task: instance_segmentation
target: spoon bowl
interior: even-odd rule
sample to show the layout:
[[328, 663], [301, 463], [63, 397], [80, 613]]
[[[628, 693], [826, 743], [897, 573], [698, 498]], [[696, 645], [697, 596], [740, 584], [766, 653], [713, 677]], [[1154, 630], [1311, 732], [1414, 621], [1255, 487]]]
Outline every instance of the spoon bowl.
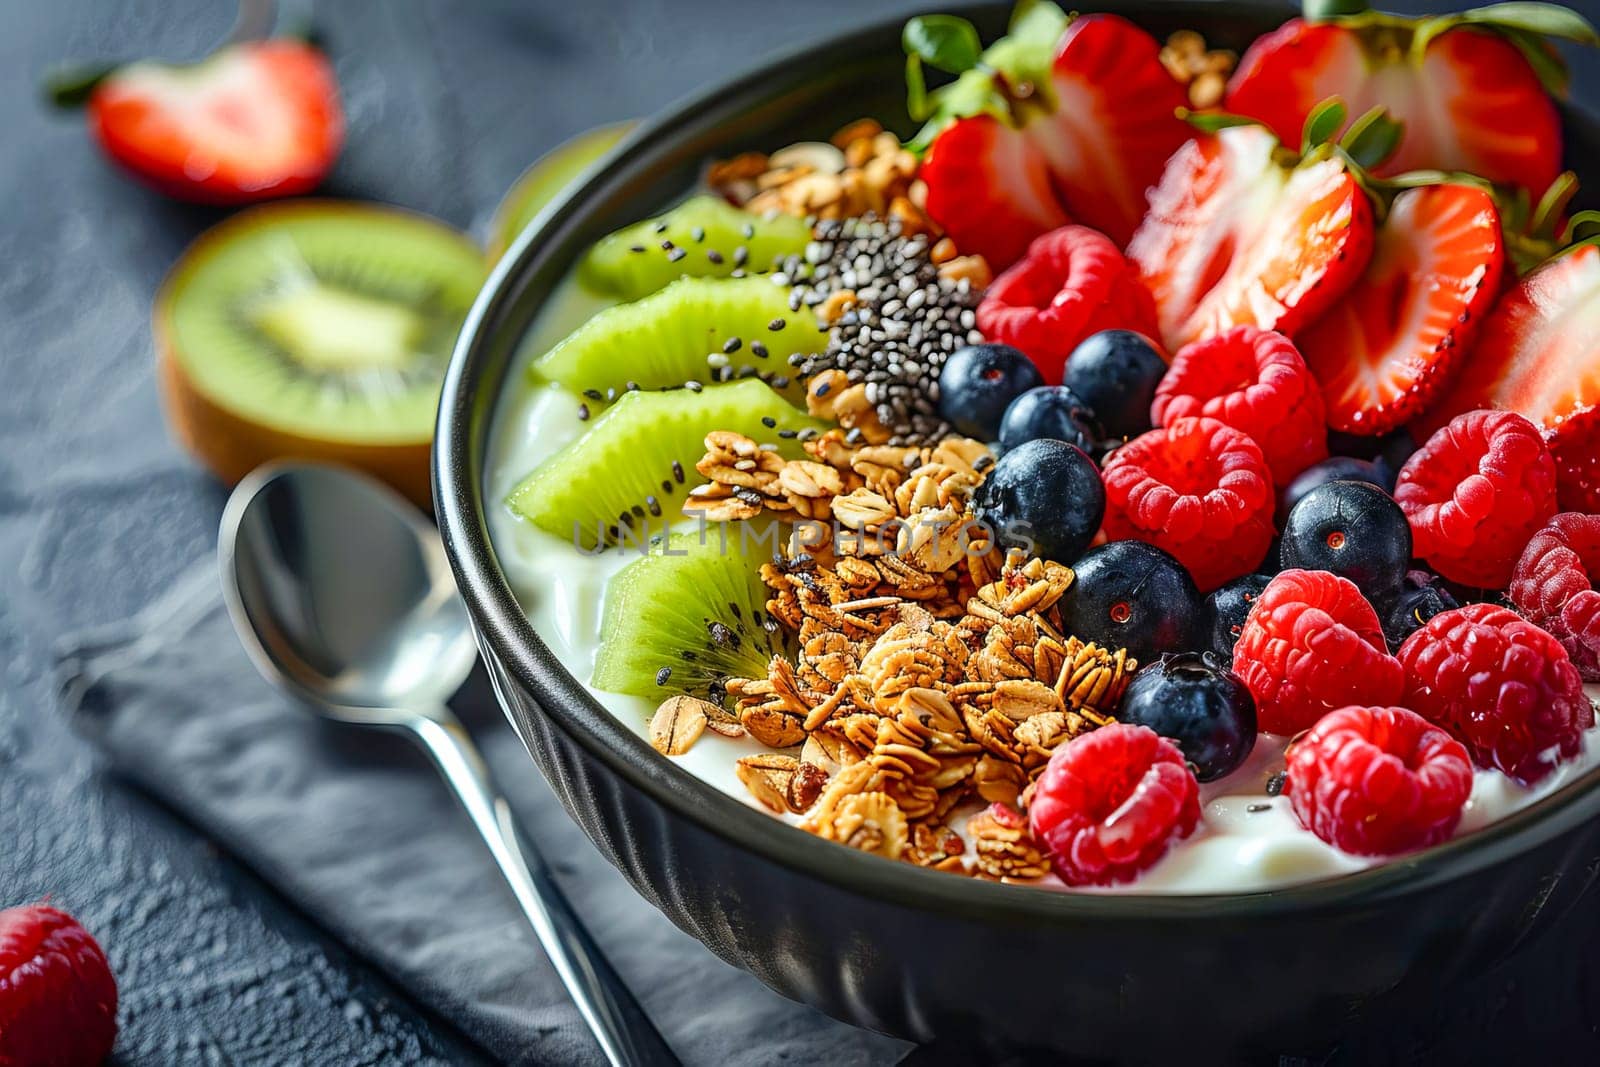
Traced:
[[289, 681], [301, 697], [338, 715], [347, 707], [362, 710], [361, 718], [418, 702], [443, 703], [467, 678], [477, 657], [471, 630], [435, 532], [411, 504], [379, 485], [332, 467], [272, 464], [249, 475], [230, 500], [224, 522], [223, 569], [234, 578], [225, 585], [234, 619], [244, 618], [255, 640], [246, 643], [261, 669]]
[[524, 848], [510, 806], [493, 786], [487, 764], [446, 702], [471, 673], [477, 654], [470, 622], [459, 598], [438, 535], [411, 504], [383, 485], [339, 467], [284, 463], [261, 467], [238, 484], [225, 510], [218, 548], [226, 604], [236, 630], [259, 672], [327, 718], [409, 734], [427, 751], [471, 818], [608, 1062], [615, 1065], [673, 1065], [677, 1059], [581, 922], [537, 851]]

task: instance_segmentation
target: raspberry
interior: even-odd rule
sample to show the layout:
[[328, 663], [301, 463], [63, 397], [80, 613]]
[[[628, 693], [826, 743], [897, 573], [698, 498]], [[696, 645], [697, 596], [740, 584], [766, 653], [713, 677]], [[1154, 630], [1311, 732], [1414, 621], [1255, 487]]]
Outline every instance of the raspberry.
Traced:
[[1556, 516], [1528, 542], [1514, 573], [1509, 592], [1513, 604], [1525, 616], [1558, 639], [1585, 681], [1600, 682], [1600, 592], [1593, 587], [1600, 572], [1600, 515], [1565, 513]]
[[0, 910], [0, 1065], [67, 1064], [99, 1064], [110, 1052], [116, 1036], [117, 989], [105, 955], [91, 935], [70, 916], [56, 909], [41, 905]]
[[1105, 885], [1130, 881], [1162, 857], [1173, 841], [1190, 835], [1200, 816], [1198, 784], [1178, 748], [1146, 727], [1114, 723], [1078, 737], [1056, 750], [1035, 786], [1028, 810], [1032, 836], [1047, 849], [1055, 871], [1067, 885]]
[[1211, 418], [1183, 418], [1139, 436], [1111, 454], [1103, 475], [1107, 499], [1104, 530], [1110, 540], [1137, 539], [1157, 546], [1178, 559], [1190, 572], [1201, 592], [1208, 592], [1256, 568], [1265, 555], [1273, 536], [1274, 493], [1271, 476], [1259, 446], [1243, 433]]
[[1035, 362], [1049, 384], [1060, 384], [1067, 357], [1089, 335], [1108, 329], [1128, 329], [1150, 336], [1158, 336], [1153, 299], [1116, 245], [1095, 229], [1068, 225], [1033, 239], [1026, 257], [1006, 270], [990, 285], [977, 311], [977, 325], [987, 339], [1009, 344], [1022, 350]]
[[1462, 740], [1478, 766], [1499, 770], [1526, 786], [1538, 781], [1563, 761], [1581, 753], [1583, 732], [1594, 725], [1594, 712], [1576, 669], [1557, 639], [1508, 609], [1481, 603], [1438, 614], [1403, 643], [1398, 655], [1407, 675], [1403, 703]]
[[1404, 708], [1351, 706], [1329, 713], [1292, 744], [1287, 754], [1286, 785], [1294, 810], [1304, 826], [1322, 840], [1347, 852], [1362, 855], [1390, 855], [1436, 844], [1453, 833], [1472, 788], [1474, 772], [1466, 750], [1458, 741], [1417, 714]]
[[1377, 613], [1352, 582], [1326, 571], [1287, 570], [1273, 579], [1257, 598], [1234, 648], [1234, 672], [1246, 683], [1257, 703], [1259, 728], [1265, 732], [1289, 736], [1311, 727], [1328, 711], [1352, 705], [1386, 705], [1396, 703], [1405, 685], [1401, 663], [1389, 655]]
[[1438, 431], [1403, 465], [1394, 494], [1412, 526], [1415, 553], [1445, 578], [1474, 587], [1504, 589], [1529, 538], [1557, 512], [1555, 464], [1537, 427], [1517, 413], [1501, 411], [1474, 411], [1458, 416]]
[[1166, 425], [1176, 418], [1195, 416], [1211, 417], [1247, 434], [1262, 448], [1276, 485], [1287, 485], [1298, 473], [1328, 457], [1327, 430], [1322, 391], [1293, 343], [1281, 334], [1245, 324], [1185, 347], [1177, 353], [1155, 396], [1151, 417], [1155, 425]]

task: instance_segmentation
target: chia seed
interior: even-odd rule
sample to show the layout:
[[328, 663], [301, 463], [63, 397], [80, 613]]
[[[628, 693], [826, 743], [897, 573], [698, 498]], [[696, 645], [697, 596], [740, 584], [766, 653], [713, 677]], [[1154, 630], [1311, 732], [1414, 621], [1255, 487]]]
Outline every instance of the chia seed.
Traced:
[[671, 677], [672, 669], [670, 666], [664, 666], [658, 670], [655, 676], [655, 682], [657, 686], [665, 686]]
[[742, 342], [739, 337], [735, 336], [727, 339], [722, 346], [722, 352], [730, 355], [738, 351], [742, 346]]
[[880, 421], [890, 430], [889, 445], [915, 445], [938, 441], [952, 431], [938, 411], [938, 380], [948, 356], [961, 347], [983, 341], [974, 315], [980, 296], [967, 284], [942, 278], [931, 258], [931, 242], [923, 235], [903, 235], [897, 222], [866, 218], [819, 221], [803, 254], [786, 257], [775, 269], [791, 282], [790, 307], [816, 308], [842, 289], [854, 290], [856, 304], [833, 324], [825, 352], [790, 359], [800, 376], [809, 377], [825, 370], [840, 370], [852, 384], [862, 383]]
[[1271, 776], [1266, 785], [1266, 794], [1271, 797], [1276, 797], [1282, 794], [1286, 781], [1286, 774], [1282, 771]]
[[751, 341], [750, 348], [751, 353], [758, 358], [767, 358], [769, 354], [767, 347], [759, 340]]
[[667, 252], [667, 258], [669, 262], [676, 262], [684, 258], [687, 254], [685, 249], [675, 247]]
[[591, 413], [588, 404], [580, 403], [577, 410], [577, 414], [580, 421], [587, 421], [590, 417]]
[[709, 262], [716, 265], [720, 265], [724, 263], [724, 258], [720, 252], [714, 249], [708, 249], [706, 255]]

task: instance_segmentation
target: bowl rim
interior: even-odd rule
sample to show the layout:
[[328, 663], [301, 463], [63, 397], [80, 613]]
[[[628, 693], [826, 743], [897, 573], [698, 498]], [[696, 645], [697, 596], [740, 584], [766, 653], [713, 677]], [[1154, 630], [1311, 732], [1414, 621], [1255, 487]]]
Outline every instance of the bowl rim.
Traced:
[[[751, 69], [704, 87], [642, 122], [544, 209], [499, 259], [465, 320], [443, 382], [433, 453], [435, 509], [447, 554], [483, 650], [562, 732], [600, 764], [664, 808], [725, 843], [797, 873], [846, 890], [934, 913], [1010, 923], [1046, 923], [1186, 921], [1200, 916], [1257, 918], [1303, 914], [1412, 894], [1522, 855], [1600, 813], [1600, 766], [1488, 826], [1418, 852], [1346, 874], [1278, 888], [1237, 893], [1186, 894], [1125, 888], [1112, 892], [1069, 892], [960, 877], [847, 849], [785, 825], [686, 772], [660, 755], [599, 703], [539, 638], [514, 596], [489, 539], [481, 472], [487, 425], [473, 454], [476, 421], [494, 422], [497, 396], [482, 404], [477, 390], [503, 317], [509, 316], [517, 285], [584, 216], [588, 202], [630, 170], [639, 174], [696, 117], [732, 100], [747, 100], [779, 72], [799, 62], [848, 51], [852, 43], [895, 39], [907, 13], [807, 41], [774, 54]], [[1140, 15], [1183, 16], [1197, 25], [1224, 15], [1287, 19], [1298, 12], [1274, 0], [1110, 0], [1095, 7], [1137, 20]], [[970, 16], [1010, 5], [957, 1], [937, 7]]]

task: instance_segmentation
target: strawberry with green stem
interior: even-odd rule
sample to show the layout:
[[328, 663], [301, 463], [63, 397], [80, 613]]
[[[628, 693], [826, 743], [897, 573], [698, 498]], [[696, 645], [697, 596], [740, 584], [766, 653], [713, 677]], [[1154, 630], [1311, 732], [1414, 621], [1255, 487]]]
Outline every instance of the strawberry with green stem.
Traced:
[[1203, 131], [1175, 152], [1150, 196], [1150, 209], [1126, 250], [1156, 300], [1162, 340], [1171, 351], [1242, 324], [1291, 335], [1329, 309], [1359, 279], [1372, 253], [1375, 202], [1363, 182], [1364, 171], [1393, 151], [1402, 129], [1377, 109], [1360, 117], [1336, 140], [1347, 116], [1343, 103], [1333, 99], [1316, 110], [1307, 121], [1298, 152], [1283, 146], [1271, 132], [1250, 120], [1221, 114], [1195, 114], [1189, 119]]
[[[927, 188], [926, 210], [964, 252], [983, 254], [997, 271], [1021, 258], [1033, 238], [1071, 222], [1095, 227], [1123, 246], [1146, 210], [1145, 191], [1159, 176], [1166, 159], [1189, 135], [1176, 113], [1185, 101], [1184, 91], [1160, 62], [1158, 41], [1126, 20], [1110, 14], [1068, 16], [1050, 2], [1021, 5], [1008, 35], [980, 53], [977, 32], [963, 20], [944, 15], [911, 19], [904, 34], [912, 116], [929, 120], [913, 146], [926, 149], [920, 175]], [[924, 88], [924, 65], [959, 75], [955, 81], [929, 94]]]
[[1381, 177], [1425, 169], [1468, 172], [1502, 184], [1526, 186], [1536, 198], [1556, 179], [1562, 168], [1563, 147], [1559, 114], [1551, 96], [1564, 94], [1568, 75], [1552, 41], [1600, 45], [1600, 34], [1579, 14], [1558, 5], [1528, 2], [1500, 3], [1453, 15], [1406, 17], [1368, 10], [1362, 0], [1308, 0], [1305, 15], [1256, 40], [1243, 56], [1229, 84], [1225, 105], [1228, 111], [1258, 119], [1284, 139], [1297, 134], [1317, 104], [1333, 95], [1341, 96], [1357, 115], [1379, 106], [1407, 127], [1406, 137], [1394, 154], [1374, 171]]

